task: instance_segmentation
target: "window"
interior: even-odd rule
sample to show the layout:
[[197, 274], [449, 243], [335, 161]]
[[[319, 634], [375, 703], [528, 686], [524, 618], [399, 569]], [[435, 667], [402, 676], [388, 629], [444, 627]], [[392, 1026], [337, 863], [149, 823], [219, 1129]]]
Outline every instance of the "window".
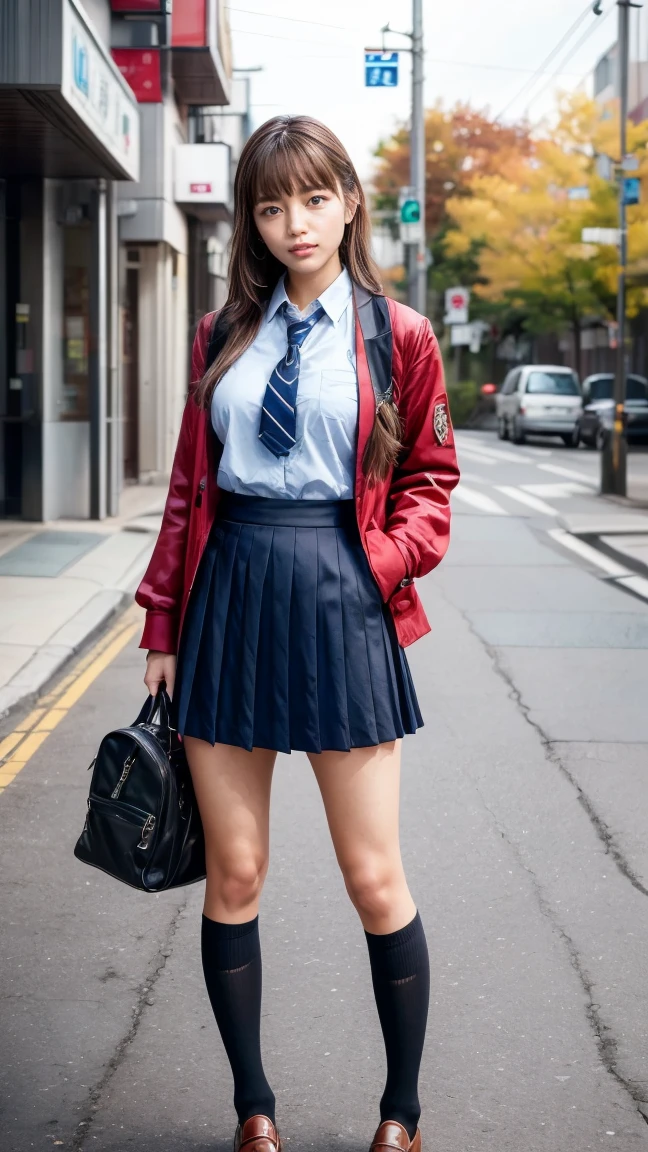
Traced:
[[504, 395], [509, 395], [515, 392], [521, 369], [515, 369], [510, 372], [505, 379], [503, 386], [500, 393]]
[[614, 379], [611, 375], [592, 380], [588, 386], [588, 400], [593, 402], [613, 398]]
[[648, 402], [648, 384], [644, 378], [628, 375], [626, 383], [626, 398], [629, 400], [641, 401]]
[[[588, 387], [588, 402], [614, 399], [614, 376], [610, 374], [592, 380]], [[626, 396], [628, 400], [648, 402], [648, 383], [643, 377], [628, 375], [626, 383]]]
[[65, 227], [63, 247], [64, 259], [63, 308], [63, 379], [61, 396], [59, 402], [59, 419], [64, 420], [88, 420], [89, 416], [90, 278], [91, 254], [91, 232], [87, 225]]
[[526, 387], [526, 392], [533, 394], [546, 394], [579, 396], [579, 389], [575, 377], [569, 373], [532, 371], [527, 378]]

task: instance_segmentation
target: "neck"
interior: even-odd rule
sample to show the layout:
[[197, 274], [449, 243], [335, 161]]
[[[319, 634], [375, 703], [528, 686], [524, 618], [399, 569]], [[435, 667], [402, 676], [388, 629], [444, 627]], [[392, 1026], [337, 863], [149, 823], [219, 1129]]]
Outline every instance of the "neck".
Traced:
[[338, 251], [337, 250], [327, 263], [316, 272], [302, 274], [292, 271], [287, 272], [285, 282], [285, 290], [290, 301], [302, 312], [313, 301], [319, 297], [337, 278], [342, 271], [342, 267]]

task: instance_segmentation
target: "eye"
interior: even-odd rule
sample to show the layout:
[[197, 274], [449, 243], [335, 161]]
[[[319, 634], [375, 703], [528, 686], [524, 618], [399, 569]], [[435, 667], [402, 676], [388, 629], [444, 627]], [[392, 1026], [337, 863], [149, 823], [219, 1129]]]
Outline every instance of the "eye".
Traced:
[[261, 215], [266, 216], [273, 215], [277, 214], [280, 210], [277, 206], [269, 206], [261, 211]]
[[315, 194], [317, 195], [312, 196], [310, 202], [314, 204], [314, 206], [318, 206], [326, 201], [326, 197], [320, 194]]

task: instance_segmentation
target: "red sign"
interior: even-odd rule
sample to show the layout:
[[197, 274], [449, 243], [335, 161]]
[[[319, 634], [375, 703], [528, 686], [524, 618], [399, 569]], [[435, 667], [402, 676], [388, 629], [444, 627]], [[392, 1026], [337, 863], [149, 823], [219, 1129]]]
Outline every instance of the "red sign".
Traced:
[[453, 309], [460, 309], [464, 307], [466, 303], [466, 298], [465, 294], [461, 293], [454, 293], [451, 298], [451, 305]]
[[190, 183], [190, 194], [205, 194], [212, 193], [212, 183]]
[[166, 13], [166, 0], [111, 0], [111, 8], [113, 12], [130, 13], [144, 12], [162, 15]]
[[205, 47], [208, 43], [208, 33], [209, 15], [213, 10], [214, 0], [175, 0], [172, 11], [172, 47]]
[[152, 102], [157, 103], [162, 102], [160, 53], [157, 49], [114, 48], [112, 52], [112, 56], [121, 72], [133, 91], [138, 101], [144, 103]]

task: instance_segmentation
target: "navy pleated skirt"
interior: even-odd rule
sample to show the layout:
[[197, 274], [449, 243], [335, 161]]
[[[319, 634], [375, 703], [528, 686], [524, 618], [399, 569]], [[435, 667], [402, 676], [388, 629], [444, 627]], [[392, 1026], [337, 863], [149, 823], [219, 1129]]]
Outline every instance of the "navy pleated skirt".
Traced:
[[414, 732], [423, 724], [405, 652], [398, 643], [390, 611], [383, 602], [360, 540], [353, 500], [275, 499], [224, 492], [190, 595], [182, 633], [173, 703], [176, 726], [180, 734], [246, 748], [263, 747], [283, 752], [341, 750], [387, 742]]

